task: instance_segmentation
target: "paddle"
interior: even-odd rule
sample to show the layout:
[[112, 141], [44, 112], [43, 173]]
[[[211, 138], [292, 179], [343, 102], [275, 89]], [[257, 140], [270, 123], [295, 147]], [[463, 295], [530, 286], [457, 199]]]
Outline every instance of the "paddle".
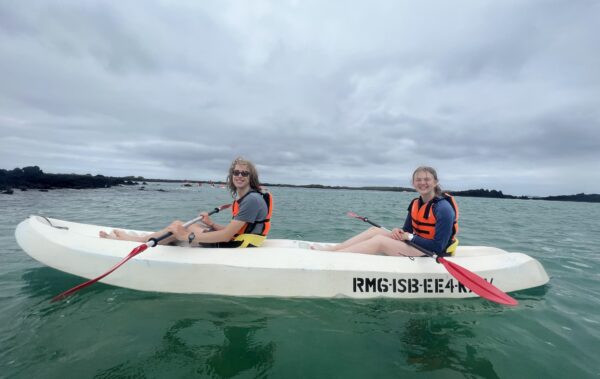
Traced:
[[[104, 278], [117, 269], [130, 259], [146, 250], [149, 247], [154, 247], [161, 241], [173, 235], [171, 232], [168, 232], [158, 238], [152, 238], [147, 242], [134, 248], [131, 252], [113, 267], [103, 274], [95, 278], [80, 284], [54, 297], [50, 302], [54, 302], [64, 298], [83, 288], [88, 286]], [[226, 204], [213, 209], [208, 215], [212, 215], [230, 207], [233, 204]], [[185, 228], [201, 220], [204, 216], [199, 216], [187, 222], [183, 225]]]
[[[450, 274], [466, 287], [478, 295], [486, 299], [500, 304], [513, 306], [519, 304], [516, 300], [499, 289], [476, 274], [459, 265], [444, 258], [410, 241], [403, 241], [426, 255], [433, 258], [444, 266]], [[389, 230], [374, 222], [365, 217], [360, 216], [352, 212], [348, 212], [347, 216], [355, 218], [379, 228], [389, 231]]]

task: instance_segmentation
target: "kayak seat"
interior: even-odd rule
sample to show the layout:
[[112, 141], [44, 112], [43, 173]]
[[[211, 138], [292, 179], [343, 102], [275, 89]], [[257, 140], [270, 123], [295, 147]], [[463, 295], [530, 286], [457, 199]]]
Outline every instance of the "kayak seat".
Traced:
[[257, 247], [261, 246], [266, 239], [266, 236], [259, 235], [255, 234], [241, 234], [233, 239], [233, 241], [241, 241], [242, 243], [237, 247], [240, 248], [253, 247]]
[[452, 244], [446, 249], [446, 253], [452, 256], [454, 255], [459, 244], [459, 240], [456, 238]]

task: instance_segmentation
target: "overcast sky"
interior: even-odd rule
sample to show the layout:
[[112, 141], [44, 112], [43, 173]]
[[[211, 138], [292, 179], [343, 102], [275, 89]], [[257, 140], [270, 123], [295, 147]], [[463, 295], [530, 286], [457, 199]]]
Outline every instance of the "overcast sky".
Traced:
[[223, 180], [231, 159], [240, 154], [256, 162], [263, 182], [300, 184], [409, 186], [412, 169], [423, 164], [437, 168], [443, 188], [451, 189], [489, 188], [516, 195], [600, 193], [600, 2], [594, 0], [486, 1], [216, 1], [0, 1], [0, 169], [38, 165], [46, 172], [144, 176], [150, 178]]

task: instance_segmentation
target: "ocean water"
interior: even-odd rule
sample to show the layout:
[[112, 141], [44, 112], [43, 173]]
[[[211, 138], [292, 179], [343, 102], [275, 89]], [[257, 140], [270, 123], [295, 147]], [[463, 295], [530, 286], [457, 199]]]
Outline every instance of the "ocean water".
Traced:
[[[188, 221], [200, 212], [231, 201], [226, 190], [208, 187], [183, 187], [177, 184], [150, 183], [143, 192], [134, 187], [89, 190], [21, 191], [0, 198], [0, 378], [181, 378], [198, 377], [221, 378], [414, 378], [600, 378], [600, 204], [468, 198], [458, 198], [461, 214], [461, 243], [465, 245], [487, 245], [527, 254], [541, 261], [552, 280], [544, 287], [513, 293], [521, 305], [511, 309], [479, 299], [445, 300], [388, 300], [242, 298], [202, 295], [178, 295], [136, 291], [98, 284], [81, 291], [67, 301], [50, 304], [51, 297], [81, 282], [80, 278], [48, 268], [31, 259], [18, 246], [13, 235], [16, 225], [32, 213], [72, 221], [153, 231], [176, 218]], [[350, 210], [390, 227], [402, 224], [411, 193], [364, 191], [272, 188], [276, 201], [271, 237], [338, 242], [364, 229], [366, 225], [344, 215]], [[220, 213], [215, 219], [227, 223], [228, 216]]]

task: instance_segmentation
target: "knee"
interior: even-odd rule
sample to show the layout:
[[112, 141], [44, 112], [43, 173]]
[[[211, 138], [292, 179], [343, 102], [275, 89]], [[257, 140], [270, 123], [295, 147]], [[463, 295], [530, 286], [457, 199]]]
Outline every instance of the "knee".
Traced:
[[383, 235], [379, 234], [380, 235], [375, 235], [375, 236], [370, 239], [379, 246], [383, 246], [389, 239], [389, 238]]
[[372, 226], [374, 227], [369, 228], [369, 232], [374, 236], [381, 235], [385, 234], [385, 230], [381, 228], [376, 227]]

